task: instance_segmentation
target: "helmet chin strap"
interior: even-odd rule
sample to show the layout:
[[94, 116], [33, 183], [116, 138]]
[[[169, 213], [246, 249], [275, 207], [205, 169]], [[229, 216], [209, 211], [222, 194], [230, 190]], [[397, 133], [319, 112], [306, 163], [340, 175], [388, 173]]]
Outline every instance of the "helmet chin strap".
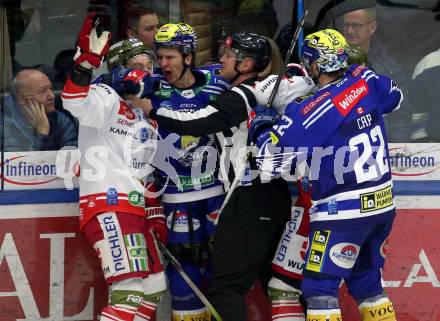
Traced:
[[179, 77], [176, 81], [179, 81], [183, 76], [190, 65], [189, 65], [185, 63], [185, 59], [188, 55], [183, 53], [183, 52], [179, 50], [181, 53], [183, 60], [183, 64], [184, 68], [183, 68], [182, 72]]
[[316, 85], [319, 85], [319, 78], [321, 75], [322, 74], [320, 70], [319, 69], [318, 67], [318, 74], [316, 75], [311, 75], [312, 80], [313, 80]]
[[312, 71], [312, 67], [310, 65], [310, 68], [306, 68], [306, 70], [312, 80], [314, 81], [315, 85], [319, 85], [319, 80], [318, 80], [322, 73], [321, 72], [318, 66], [316, 64], [316, 68], [318, 72], [317, 76], [316, 74], [315, 76]]
[[180, 76], [176, 81], [180, 80], [182, 78], [189, 66], [190, 65], [188, 65], [184, 63], [184, 67]]
[[238, 68], [238, 66], [241, 62], [242, 61], [238, 62], [236, 61], [234, 66], [234, 70], [236, 73], [236, 74], [230, 81], [231, 85], [236, 79], [238, 79], [239, 76], [243, 74], [238, 70], [237, 66]]

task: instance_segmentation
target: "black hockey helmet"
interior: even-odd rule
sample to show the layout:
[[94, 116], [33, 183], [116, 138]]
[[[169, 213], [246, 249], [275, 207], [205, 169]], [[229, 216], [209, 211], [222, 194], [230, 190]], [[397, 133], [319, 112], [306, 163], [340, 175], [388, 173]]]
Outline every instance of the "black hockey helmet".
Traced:
[[265, 69], [270, 62], [271, 58], [271, 48], [269, 43], [267, 39], [263, 36], [253, 33], [243, 31], [241, 32], [237, 32], [232, 34], [232, 36], [228, 37], [225, 42], [225, 48], [230, 49], [234, 49], [237, 56], [237, 60], [241, 61], [246, 57], [252, 57], [256, 62], [255, 70], [259, 72]]

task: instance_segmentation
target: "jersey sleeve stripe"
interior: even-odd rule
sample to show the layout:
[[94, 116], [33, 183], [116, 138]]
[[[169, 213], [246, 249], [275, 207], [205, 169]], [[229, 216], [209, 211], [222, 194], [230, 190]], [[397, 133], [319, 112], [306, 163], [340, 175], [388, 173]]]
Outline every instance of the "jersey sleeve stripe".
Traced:
[[214, 90], [210, 89], [212, 90], [208, 89], [204, 89], [201, 91], [205, 92], [210, 93], [217, 95], [219, 95], [223, 93], [223, 91]]
[[180, 110], [174, 110], [162, 107], [157, 110], [156, 115], [177, 120], [182, 121], [191, 121], [200, 119], [208, 117], [214, 113], [219, 112], [213, 106], [209, 105], [204, 108], [197, 110], [186, 111]]
[[310, 115], [302, 124], [305, 126], [308, 122], [312, 121], [313, 118], [320, 113], [321, 110], [325, 108], [330, 104], [333, 105], [331, 101], [332, 100], [327, 100]]
[[307, 129], [321, 117], [329, 110], [335, 106], [332, 104], [331, 104], [327, 107], [318, 115], [311, 121], [305, 126], [305, 129]]

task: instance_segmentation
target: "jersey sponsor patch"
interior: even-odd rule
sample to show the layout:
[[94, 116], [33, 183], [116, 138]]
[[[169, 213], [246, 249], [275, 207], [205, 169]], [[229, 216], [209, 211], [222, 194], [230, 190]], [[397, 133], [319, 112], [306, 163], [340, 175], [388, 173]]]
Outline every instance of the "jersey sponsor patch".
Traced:
[[124, 101], [120, 100], [120, 105], [119, 109], [118, 114], [121, 115], [130, 120], [134, 120], [136, 117], [134, 113], [131, 109]]
[[130, 269], [131, 272], [144, 271], [148, 271], [148, 265], [146, 240], [144, 235], [140, 233], [134, 233], [130, 234], [124, 235], [124, 238], [127, 250], [128, 257]]
[[366, 70], [366, 66], [362, 65], [359, 65], [358, 67], [351, 72], [351, 74], [353, 77], [357, 77], [365, 68]]
[[361, 204], [360, 208], [362, 213], [370, 212], [388, 207], [393, 205], [393, 195], [391, 185], [377, 191], [372, 192], [363, 194], [360, 195]]
[[361, 314], [362, 320], [366, 321], [385, 320], [396, 320], [394, 309], [392, 303], [387, 299], [383, 299], [372, 303], [362, 303], [359, 308]]
[[128, 200], [130, 204], [134, 206], [138, 206], [143, 207], [145, 204], [145, 200], [144, 195], [137, 191], [132, 191], [128, 193]]
[[[190, 231], [189, 226], [189, 221], [187, 213], [179, 211], [178, 211], [173, 215], [168, 215], [167, 220], [167, 224], [168, 228], [175, 232], [180, 233], [187, 233]], [[200, 220], [197, 219], [193, 217], [192, 218], [193, 231], [200, 229], [201, 225]]]
[[358, 245], [351, 243], [340, 243], [333, 246], [330, 250], [329, 254], [330, 258], [334, 264], [342, 268], [347, 269], [351, 269], [354, 265], [359, 254], [360, 247]]
[[114, 212], [99, 214], [97, 218], [104, 236], [104, 239], [97, 242], [93, 245], [100, 258], [103, 273], [105, 278], [119, 275], [130, 272], [130, 267], [128, 261], [128, 257], [125, 244], [124, 237], [121, 230], [117, 216]]
[[214, 184], [215, 180], [214, 173], [210, 172], [209, 173], [201, 176], [186, 176], [180, 175], [178, 176], [182, 190], [192, 189], [197, 188], [203, 188], [210, 185]]
[[360, 100], [368, 94], [368, 85], [364, 79], [360, 79], [355, 83], [346, 89], [341, 93], [331, 99], [333, 103], [337, 108], [341, 115], [346, 116], [352, 109], [354, 107], [358, 104]]
[[306, 115], [317, 106], [327, 97], [330, 95], [330, 92], [326, 91], [317, 97], [317, 98], [305, 105], [301, 111], [303, 115]]
[[322, 266], [327, 245], [331, 231], [327, 230], [322, 231], [315, 231], [314, 233], [306, 268], [308, 270], [316, 272], [320, 272], [322, 270]]

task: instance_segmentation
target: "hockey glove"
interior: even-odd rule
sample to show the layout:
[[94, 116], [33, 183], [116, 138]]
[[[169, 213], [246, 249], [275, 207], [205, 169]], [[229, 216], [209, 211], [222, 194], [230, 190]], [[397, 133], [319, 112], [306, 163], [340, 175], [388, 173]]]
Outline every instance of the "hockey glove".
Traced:
[[308, 76], [308, 74], [305, 68], [299, 64], [295, 63], [289, 63], [284, 73], [284, 76], [288, 78], [291, 78], [295, 76], [306, 77]]
[[111, 37], [111, 33], [107, 31], [102, 32], [100, 36], [97, 35], [97, 28], [99, 23], [99, 19], [95, 19], [96, 14], [92, 11], [87, 17], [83, 24], [78, 37], [76, 54], [74, 56], [74, 64], [82, 66], [83, 68], [90, 69], [99, 68], [107, 53], [109, 48], [109, 42]]
[[258, 104], [250, 114], [248, 118], [248, 135], [252, 141], [256, 141], [258, 137], [265, 129], [269, 129], [277, 123], [280, 118], [280, 116], [276, 110], [272, 108], [268, 108]]
[[155, 86], [155, 81], [147, 71], [138, 70], [134, 69], [129, 69], [120, 67], [112, 69], [112, 82], [111, 87], [120, 95], [133, 95], [139, 98], [144, 98], [149, 97], [153, 94]]
[[157, 240], [164, 244], [168, 243], [167, 242], [167, 229], [166, 220], [163, 208], [164, 207], [160, 206], [155, 208], [146, 208], [147, 215], [146, 224], [147, 231], [153, 232]]
[[[168, 243], [167, 242], [167, 231], [166, 218], [164, 213], [164, 209], [161, 203], [157, 198], [145, 197], [146, 215], [146, 228], [148, 233], [152, 232], [156, 237], [156, 239], [164, 244]], [[156, 193], [156, 186], [152, 183], [148, 183], [145, 187], [149, 193]]]

